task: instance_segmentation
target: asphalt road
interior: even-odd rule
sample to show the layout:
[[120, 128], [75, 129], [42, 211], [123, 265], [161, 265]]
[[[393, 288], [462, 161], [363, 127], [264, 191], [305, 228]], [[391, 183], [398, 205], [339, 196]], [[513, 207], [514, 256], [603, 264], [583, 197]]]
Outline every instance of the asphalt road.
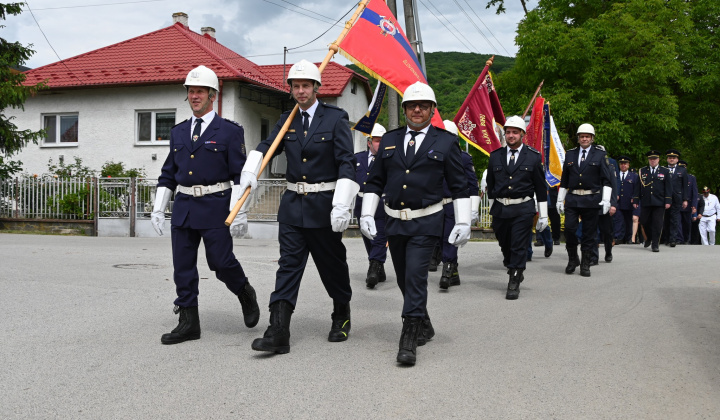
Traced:
[[236, 240], [234, 249], [258, 293], [263, 313], [258, 327], [245, 329], [237, 299], [212, 275], [201, 256], [200, 312], [202, 339], [173, 346], [160, 345], [160, 336], [176, 326], [170, 245], [166, 238], [101, 238], [0, 234], [0, 311], [3, 315], [0, 324], [0, 419], [143, 419], [147, 418], [252, 419], [715, 419], [720, 418], [720, 247], [680, 246], [653, 253], [639, 245], [616, 246], [614, 262], [593, 267], [591, 278], [563, 274], [567, 256], [559, 246], [547, 260], [538, 251], [526, 271], [519, 301], [504, 300], [507, 279], [496, 242], [472, 242], [460, 250], [461, 285], [441, 293], [437, 286], [440, 272], [430, 274], [429, 307], [436, 332], [435, 339], [419, 349], [416, 367], [399, 367], [395, 361], [401, 326], [401, 300], [391, 263], [387, 263], [388, 281], [373, 290], [365, 289], [366, 258], [361, 239], [345, 239], [354, 290], [350, 339], [342, 343], [327, 342], [332, 304], [322, 286], [313, 262], [309, 261], [291, 328], [291, 353], [272, 356], [250, 350], [250, 341], [262, 335], [268, 323], [267, 302], [274, 285], [279, 246], [273, 240]]

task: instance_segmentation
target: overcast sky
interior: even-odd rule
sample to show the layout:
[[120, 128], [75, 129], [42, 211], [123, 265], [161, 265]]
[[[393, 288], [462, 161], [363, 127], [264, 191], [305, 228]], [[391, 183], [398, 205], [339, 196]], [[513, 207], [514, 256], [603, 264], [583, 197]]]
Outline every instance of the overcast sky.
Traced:
[[[328, 44], [336, 39], [350, 14], [343, 18], [338, 26], [332, 27], [334, 22], [356, 7], [357, 0], [230, 0], [208, 1], [165, 0], [27, 0], [33, 14], [26, 10], [20, 16], [9, 16], [0, 32], [0, 36], [11, 42], [18, 41], [26, 46], [30, 43], [36, 52], [25, 65], [34, 68], [65, 59], [154, 31], [172, 25], [172, 13], [183, 12], [189, 15], [189, 29], [199, 33], [201, 27], [209, 26], [216, 29], [216, 37], [219, 42], [258, 64], [281, 64], [283, 60], [283, 49], [304, 46], [295, 50], [288, 57], [288, 62], [294, 62], [304, 58], [318, 62], [326, 56]], [[506, 0], [508, 12], [497, 16], [492, 9], [484, 9], [488, 0], [418, 0], [418, 12], [423, 43], [425, 52], [444, 51], [474, 52], [485, 54], [515, 55], [517, 51], [514, 41], [515, 31], [523, 13], [519, 0]], [[396, 0], [400, 24], [404, 27], [402, 0]], [[334, 59], [344, 65], [350, 63], [338, 54]], [[538, 1], [530, 0], [527, 7], [535, 7]], [[305, 46], [319, 36], [329, 29], [327, 34]]]

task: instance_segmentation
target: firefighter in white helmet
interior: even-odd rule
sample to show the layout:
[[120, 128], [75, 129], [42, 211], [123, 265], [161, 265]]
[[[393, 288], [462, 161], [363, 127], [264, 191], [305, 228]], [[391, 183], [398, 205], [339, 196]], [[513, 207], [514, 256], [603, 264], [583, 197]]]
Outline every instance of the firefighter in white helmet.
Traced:
[[[580, 275], [590, 277], [590, 266], [592, 258], [592, 248], [597, 246], [598, 213], [607, 214], [611, 208], [612, 186], [610, 166], [605, 151], [594, 145], [595, 131], [591, 124], [581, 124], [577, 131], [579, 147], [574, 148], [567, 151], [561, 179], [556, 208], [561, 213], [565, 213], [566, 246], [569, 259], [565, 272], [571, 275], [580, 264]], [[577, 230], [580, 218], [582, 221], [582, 242], [581, 246], [582, 260], [579, 258], [577, 249], [578, 243], [577, 235], [571, 234]]]
[[237, 199], [232, 182], [238, 183], [245, 158], [243, 127], [232, 121], [221, 118], [212, 108], [218, 92], [218, 78], [213, 71], [203, 65], [189, 71], [184, 84], [192, 114], [190, 118], [173, 127], [170, 132], [170, 150], [159, 178], [151, 222], [157, 233], [161, 236], [165, 229], [165, 211], [172, 196], [176, 193], [172, 211], [171, 228], [174, 274], [177, 296], [175, 313], [179, 314], [179, 324], [173, 331], [160, 337], [163, 344], [173, 344], [200, 338], [200, 325], [198, 311], [198, 295], [199, 277], [196, 264], [199, 242], [204, 242], [209, 267], [231, 292], [237, 295], [241, 304], [246, 326], [254, 327], [259, 319], [259, 310], [256, 300], [256, 295], [234, 253], [231, 234], [242, 235], [247, 228], [247, 219], [244, 212], [239, 213], [230, 230], [224, 223]]
[[443, 199], [442, 182], [446, 179], [454, 200], [456, 223], [449, 240], [453, 245], [460, 246], [467, 242], [470, 236], [471, 211], [466, 178], [463, 172], [460, 152], [454, 135], [429, 125], [437, 104], [433, 90], [428, 85], [418, 82], [406, 88], [402, 103], [407, 126], [386, 133], [382, 138], [376, 160], [368, 178], [363, 199], [360, 222], [361, 231], [368, 239], [377, 236], [375, 213], [384, 192], [384, 206], [386, 214], [386, 232], [399, 287], [404, 297], [402, 316], [404, 320], [397, 361], [403, 364], [415, 365], [417, 347], [431, 339], [434, 333], [427, 311], [427, 290], [428, 264], [434, 245], [442, 235], [443, 215]]
[[[379, 205], [375, 214], [375, 222], [377, 230], [377, 234], [374, 239], [370, 239], [363, 236], [363, 241], [368, 254], [369, 266], [366, 278], [366, 288], [373, 289], [379, 282], [383, 282], [387, 279], [384, 267], [387, 255], [387, 240], [385, 234], [385, 220], [386, 216], [382, 205]], [[355, 217], [359, 220], [361, 213], [363, 198], [367, 179], [377, 157], [377, 153], [382, 136], [386, 133], [386, 129], [382, 125], [375, 123], [371, 132], [367, 139], [367, 150], [355, 154], [356, 162], [355, 179], [360, 187], [357, 198], [355, 202], [354, 213]]]
[[[283, 195], [278, 212], [280, 256], [274, 291], [270, 297], [270, 325], [263, 336], [252, 343], [253, 350], [280, 353], [289, 353], [290, 319], [295, 307], [308, 256], [312, 256], [323, 284], [333, 303], [332, 321], [328, 339], [331, 343], [347, 340], [350, 330], [350, 302], [352, 295], [345, 247], [342, 242], [342, 233], [348, 226], [351, 215], [351, 204], [359, 189], [355, 180], [355, 161], [348, 115], [343, 109], [319, 101], [316, 94], [321, 85], [321, 74], [316, 65], [304, 59], [290, 67], [287, 78], [291, 93], [299, 108], [275, 153], [285, 152], [287, 160], [287, 189]], [[260, 143], [257, 148], [249, 153], [243, 172], [240, 186], [254, 188], [262, 160], [291, 113], [286, 111], [281, 116], [268, 138]]]
[[519, 285], [525, 278], [524, 274], [528, 255], [527, 249], [531, 242], [533, 222], [537, 210], [539, 214], [536, 230], [540, 232], [548, 226], [547, 199], [547, 191], [540, 151], [522, 143], [526, 130], [525, 120], [518, 116], [507, 117], [504, 127], [506, 142], [506, 146], [497, 149], [490, 154], [487, 171], [487, 193], [491, 203], [492, 227], [503, 255], [503, 262], [509, 277], [506, 299], [515, 301], [519, 296]]
[[[450, 244], [448, 239], [455, 224], [454, 211], [451, 192], [447, 186], [447, 182], [443, 182], [444, 221], [443, 228], [443, 236], [436, 245], [433, 251], [429, 265], [429, 271], [433, 272], [437, 271], [437, 267], [441, 262], [443, 267], [439, 283], [440, 289], [446, 290], [450, 287], [460, 285], [457, 247]], [[471, 225], [476, 225], [479, 218], [478, 208], [480, 202], [478, 181], [473, 164], [471, 154], [461, 150], [461, 156], [463, 168], [467, 180], [468, 190], [471, 201]], [[455, 135], [459, 147], [458, 129], [454, 122], [449, 120], [444, 120], [445, 130]]]

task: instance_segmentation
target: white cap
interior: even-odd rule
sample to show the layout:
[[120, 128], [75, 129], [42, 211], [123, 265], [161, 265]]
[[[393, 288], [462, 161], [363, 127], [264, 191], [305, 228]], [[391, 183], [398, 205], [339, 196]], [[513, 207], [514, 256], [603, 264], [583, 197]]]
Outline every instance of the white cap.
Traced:
[[321, 86], [321, 73], [316, 65], [307, 60], [303, 59], [293, 65], [290, 69], [287, 76], [287, 83], [291, 85], [291, 80], [296, 79], [305, 79], [317, 81]]
[[507, 117], [504, 127], [506, 129], [509, 127], [519, 128], [520, 129], [524, 132], [526, 132], [526, 124], [523, 118], [519, 116], [512, 116], [508, 118]]
[[377, 123], [375, 123], [370, 135], [370, 137], [381, 137], [386, 133], [386, 129], [381, 125]]
[[452, 121], [448, 120], [444, 120], [443, 123], [445, 127], [446, 130], [450, 132], [455, 134], [456, 136], [459, 135], [459, 131], [457, 125]]
[[590, 124], [584, 123], [586, 124], [582, 124], [578, 127], [577, 134], [590, 134], [594, 136], [595, 136], [595, 132], [594, 127]]
[[404, 92], [402, 104], [411, 101], [430, 101], [437, 105], [437, 103], [433, 89], [426, 84], [418, 81], [408, 87]]

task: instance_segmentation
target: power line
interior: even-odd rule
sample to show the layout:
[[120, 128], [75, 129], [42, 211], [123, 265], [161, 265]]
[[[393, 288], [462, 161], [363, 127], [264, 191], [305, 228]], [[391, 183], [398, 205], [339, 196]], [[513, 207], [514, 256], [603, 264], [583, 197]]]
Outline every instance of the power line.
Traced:
[[[436, 7], [436, 9], [443, 17], [452, 26], [455, 31], [451, 30], [425, 3], [421, 1], [421, 3], [440, 23], [446, 28], [448, 32], [454, 36], [468, 51], [472, 52], [472, 49], [467, 45], [470, 43], [465, 37], [465, 43], [457, 36], [455, 32], [456, 32], [460, 33], [449, 20], [442, 15]], [[473, 46], [472, 47], [477, 51], [475, 52], [479, 53], [479, 50]]]
[[[64, 6], [56, 7], [40, 8], [34, 10], [36, 11], [49, 10], [63, 9], [80, 8], [93, 7], [113, 5], [121, 5], [139, 3], [157, 2], [164, 1], [168, 0], [139, 0], [137, 1], [122, 2], [110, 3], [92, 4], [88, 5]], [[28, 6], [28, 10], [30, 10], [29, 5]]]
[[336, 21], [333, 25], [320, 35], [311, 41], [307, 43], [297, 47], [287, 49], [288, 51], [304, 47], [314, 42], [318, 39], [323, 36], [328, 32], [335, 26], [339, 26], [336, 24], [343, 19], [352, 11], [355, 9], [355, 4], [353, 4], [353, 7]]
[[[306, 14], [286, 7], [268, 0], [262, 0], [265, 1], [265, 2], [276, 6], [301, 15], [320, 21], [324, 23], [329, 23], [326, 21], [324, 21], [315, 17], [316, 16]], [[324, 18], [332, 20], [331, 18], [327, 18], [323, 15]], [[311, 12], [317, 15], [322, 16], [314, 12]], [[304, 9], [302, 10], [306, 10], [308, 9]], [[293, 3], [288, 3], [291, 4]]]
[[[60, 57], [52, 45], [36, 19], [32, 10], [30, 7], [29, 2], [25, 1], [26, 6], [41, 33], [52, 50], [55, 54], [58, 59], [72, 76], [78, 77], [75, 73], [70, 70], [65, 63]], [[79, 77], [82, 81], [86, 83], [86, 81]]]
[[485, 35], [470, 17], [460, 4], [459, 4], [457, 0], [454, 0], [454, 2], [460, 10], [485, 40], [496, 53], [497, 49], [492, 43]]
[[468, 2], [469, 1], [465, 0], [465, 2], [469, 8], [477, 18], [486, 28], [497, 42], [510, 57], [512, 55], [495, 36], [493, 32], [490, 29], [479, 16]]

